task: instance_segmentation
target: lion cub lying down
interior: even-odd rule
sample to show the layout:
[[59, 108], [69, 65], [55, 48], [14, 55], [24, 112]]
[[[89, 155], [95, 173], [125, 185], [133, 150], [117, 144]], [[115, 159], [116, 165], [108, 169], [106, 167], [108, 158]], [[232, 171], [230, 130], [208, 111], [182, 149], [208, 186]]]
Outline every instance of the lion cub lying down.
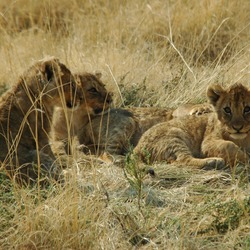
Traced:
[[111, 110], [103, 115], [93, 117], [79, 135], [80, 143], [84, 145], [94, 154], [101, 154], [105, 152], [114, 155], [124, 155], [129, 152], [130, 148], [136, 146], [143, 133], [153, 126], [160, 123], [168, 121], [174, 118], [190, 115], [201, 115], [212, 111], [211, 105], [204, 103], [206, 104], [186, 104], [182, 105], [175, 110], [169, 108], [141, 107], [111, 109]]
[[147, 131], [143, 135], [134, 151], [137, 154], [145, 161], [161, 161], [174, 162], [180, 165], [187, 165], [196, 168], [206, 168], [223, 167], [225, 164], [233, 166], [236, 162], [246, 163], [249, 159], [250, 147], [250, 91], [247, 87], [240, 84], [235, 84], [229, 88], [225, 89], [219, 85], [211, 85], [207, 90], [207, 98], [214, 108], [215, 112], [206, 115], [198, 116], [189, 116], [176, 119], [156, 125]]
[[81, 144], [85, 145], [87, 150], [90, 150], [91, 153], [99, 155], [103, 153], [108, 153], [112, 155], [124, 155], [129, 152], [130, 147], [136, 145], [139, 139], [144, 132], [151, 127], [156, 124], [162, 122], [167, 121], [173, 118], [171, 109], [159, 108], [147, 108], [136, 107], [132, 108], [122, 108], [112, 109], [108, 112], [100, 116], [95, 116], [90, 121], [85, 127], [82, 131], [79, 136], [79, 140]]
[[106, 89], [100, 78], [100, 74], [96, 75], [88, 73], [74, 75], [80, 83], [83, 93], [83, 102], [77, 111], [72, 111], [57, 107], [53, 117], [51, 138], [52, 136], [52, 148], [55, 155], [60, 156], [67, 154], [79, 153], [79, 144], [85, 153], [99, 155], [106, 153], [113, 155], [124, 155], [129, 152], [130, 147], [136, 146], [142, 134], [151, 127], [156, 124], [170, 120], [176, 117], [187, 115], [200, 115], [211, 111], [210, 105], [206, 104], [200, 104], [196, 105], [186, 104], [181, 106], [174, 111], [168, 108], [155, 108], [151, 107], [143, 108], [141, 107], [108, 109], [112, 101], [112, 96]]

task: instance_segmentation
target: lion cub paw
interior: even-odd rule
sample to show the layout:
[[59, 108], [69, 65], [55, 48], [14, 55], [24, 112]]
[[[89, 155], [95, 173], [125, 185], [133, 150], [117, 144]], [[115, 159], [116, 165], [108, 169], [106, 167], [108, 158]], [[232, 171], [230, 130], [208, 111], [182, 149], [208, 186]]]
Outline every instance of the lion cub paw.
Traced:
[[199, 104], [197, 105], [196, 105], [190, 110], [189, 115], [194, 115], [198, 116], [204, 114], [213, 112], [213, 110], [212, 105], [208, 104]]
[[205, 163], [203, 169], [207, 170], [216, 169], [221, 169], [225, 167], [225, 161], [221, 158], [214, 157], [212, 158], [208, 158], [204, 159]]

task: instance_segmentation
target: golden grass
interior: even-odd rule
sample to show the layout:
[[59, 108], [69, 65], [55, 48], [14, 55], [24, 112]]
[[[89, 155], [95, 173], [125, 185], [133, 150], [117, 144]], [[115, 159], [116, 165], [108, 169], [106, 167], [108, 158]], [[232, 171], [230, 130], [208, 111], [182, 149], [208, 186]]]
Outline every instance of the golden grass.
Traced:
[[[185, 102], [204, 102], [206, 86], [214, 81], [227, 85], [238, 81], [247, 82], [250, 70], [249, 42], [250, 4], [244, 0], [161, 1], [85, 0], [46, 0], [42, 1], [24, 0], [10, 1], [2, 0], [0, 4], [0, 85], [7, 89], [31, 63], [47, 55], [54, 55], [67, 64], [73, 72], [84, 71], [94, 72], [101, 71], [108, 88], [115, 92], [115, 106], [124, 105], [174, 107]], [[0, 249], [134, 249], [246, 249], [250, 248], [249, 205], [249, 170], [245, 166], [236, 171], [196, 171], [164, 164], [154, 166], [157, 176], [142, 175], [136, 176], [137, 163], [127, 161], [125, 168], [126, 175], [121, 167], [109, 165], [74, 163], [64, 187], [53, 185], [39, 194], [36, 188], [26, 189], [17, 187], [1, 175], [0, 180]]]

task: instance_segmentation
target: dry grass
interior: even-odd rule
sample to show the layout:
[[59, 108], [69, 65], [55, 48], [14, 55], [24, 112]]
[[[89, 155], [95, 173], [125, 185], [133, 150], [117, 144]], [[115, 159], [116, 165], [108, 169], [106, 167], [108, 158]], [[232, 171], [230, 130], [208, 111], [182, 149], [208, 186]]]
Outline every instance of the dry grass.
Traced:
[[[249, 40], [250, 36], [250, 4], [244, 0], [161, 1], [81, 0], [68, 1], [64, 0], [45, 1], [22, 0], [12, 1], [2, 0], [0, 4], [0, 81], [3, 91], [16, 81], [18, 76], [33, 62], [49, 54], [59, 57], [61, 61], [66, 63], [73, 72], [84, 71], [101, 71], [108, 88], [115, 92], [115, 106], [128, 105], [174, 107], [187, 101], [200, 102], [205, 100], [204, 92], [209, 83], [218, 82], [227, 85], [238, 81], [247, 82], [250, 70]], [[249, 204], [249, 169], [245, 167], [229, 171], [196, 171], [164, 164], [154, 166], [158, 176], [154, 177], [137, 172], [137, 163], [127, 159], [125, 167], [78, 163], [74, 164], [64, 187], [52, 185], [40, 193], [36, 188], [26, 189], [17, 187], [2, 175], [0, 177], [0, 249], [155, 249], [250, 249]]]

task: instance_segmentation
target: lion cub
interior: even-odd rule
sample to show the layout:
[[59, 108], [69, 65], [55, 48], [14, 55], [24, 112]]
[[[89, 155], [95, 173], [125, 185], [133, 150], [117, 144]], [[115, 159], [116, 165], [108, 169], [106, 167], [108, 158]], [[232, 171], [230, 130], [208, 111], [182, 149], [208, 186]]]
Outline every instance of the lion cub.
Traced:
[[134, 151], [137, 154], [145, 161], [151, 162], [154, 161], [161, 161], [174, 162], [180, 165], [187, 165], [196, 168], [207, 168], [222, 167], [227, 164], [233, 166], [237, 162], [245, 163], [249, 160], [250, 146], [250, 90], [245, 86], [241, 84], [235, 84], [226, 89], [218, 85], [211, 85], [207, 90], [207, 99], [214, 108], [215, 112], [200, 116], [188, 116], [179, 118], [156, 125], [144, 133]]
[[[110, 106], [112, 102], [112, 94], [106, 90], [104, 83], [101, 80], [101, 74], [82, 73], [80, 74], [75, 74], [75, 78], [80, 86], [83, 94], [83, 100], [79, 108], [75, 111], [74, 111], [60, 107], [56, 107], [53, 117], [52, 126], [51, 136], [52, 142], [52, 149], [55, 155], [60, 156], [58, 155], [72, 154], [74, 150], [73, 149], [74, 147], [79, 145], [79, 141], [80, 136], [92, 117], [103, 114]], [[74, 141], [76, 144], [75, 146]]]
[[28, 183], [40, 178], [42, 173], [47, 177], [51, 177], [58, 179], [62, 169], [56, 163], [56, 159], [53, 155], [49, 141], [49, 133], [51, 129], [51, 122], [53, 113], [56, 106], [64, 107], [66, 109], [75, 110], [79, 107], [82, 100], [82, 91], [80, 91], [73, 76], [68, 68], [57, 59], [53, 57], [48, 57], [32, 65], [28, 70], [24, 72], [17, 83], [8, 91], [1, 96], [0, 101], [0, 156], [1, 168], [6, 170], [6, 172], [9, 176], [14, 178], [20, 183]]
[[96, 116], [92, 119], [90, 121], [82, 132], [79, 137], [80, 143], [86, 146], [94, 154], [108, 153], [112, 155], [124, 155], [129, 152], [129, 149], [136, 146], [143, 133], [156, 124], [168, 121], [174, 118], [190, 115], [201, 115], [212, 111], [211, 105], [207, 104], [183, 104], [175, 110], [169, 108], [141, 107], [111, 109], [110, 111], [101, 116]]
[[79, 139], [81, 144], [85, 145], [91, 153], [99, 155], [103, 153], [108, 153], [112, 155], [125, 155], [129, 150], [131, 146], [135, 146], [143, 133], [148, 129], [154, 125], [161, 122], [167, 121], [173, 118], [171, 109], [159, 108], [149, 108], [136, 107], [132, 108], [123, 108], [111, 109], [106, 113], [100, 116], [95, 116], [90, 121], [85, 127], [80, 134]]

